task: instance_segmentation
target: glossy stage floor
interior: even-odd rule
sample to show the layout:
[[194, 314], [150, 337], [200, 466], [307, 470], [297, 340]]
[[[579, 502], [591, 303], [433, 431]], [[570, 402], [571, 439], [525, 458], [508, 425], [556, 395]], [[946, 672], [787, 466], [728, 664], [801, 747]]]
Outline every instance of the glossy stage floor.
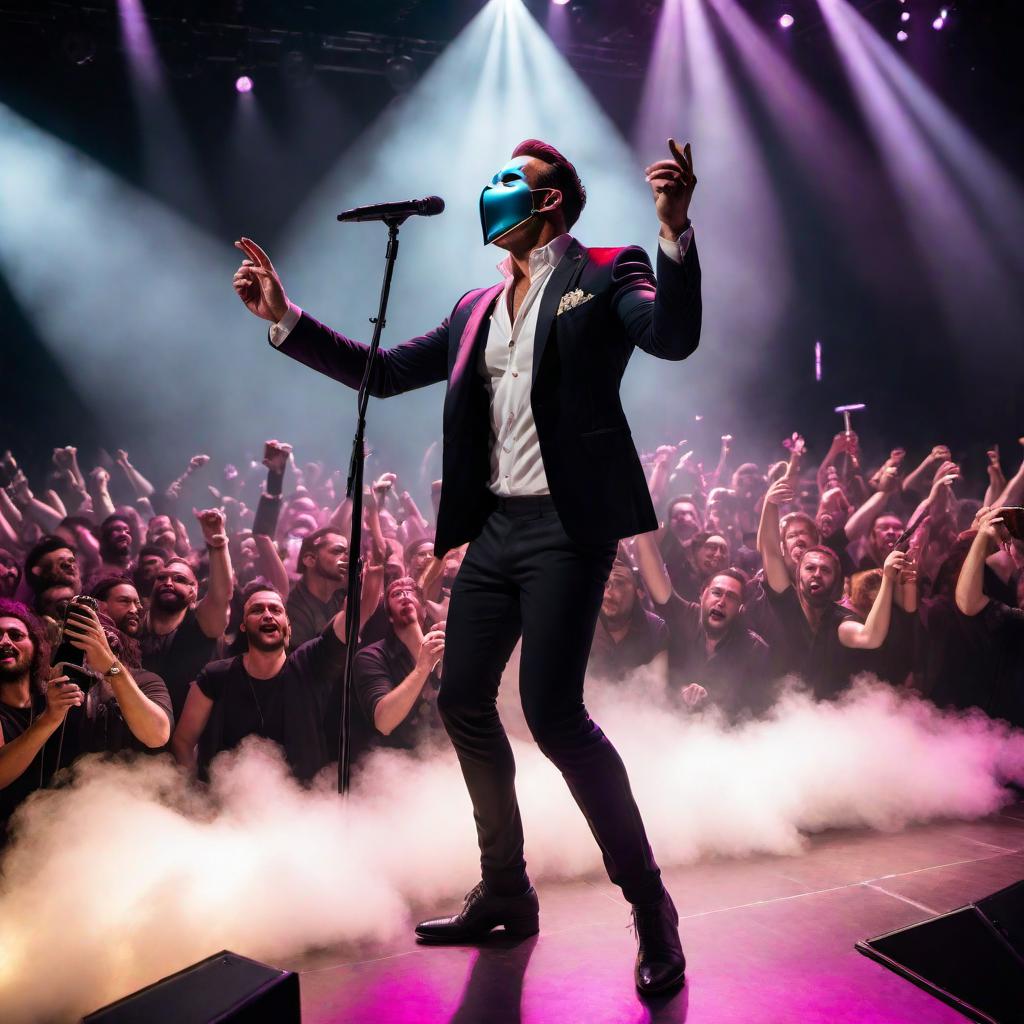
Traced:
[[[802, 856], [713, 861], [664, 873], [679, 909], [689, 972], [686, 987], [673, 997], [642, 1001], [632, 987], [631, 966], [635, 950], [626, 903], [605, 878], [539, 885], [542, 924], [539, 936], [518, 944], [495, 937], [483, 947], [418, 947], [410, 936], [388, 947], [328, 952], [279, 966], [300, 969], [304, 1024], [478, 1024], [611, 1024], [688, 1021], [692, 1024], [759, 1024], [826, 1022], [833, 1024], [959, 1024], [967, 1018], [856, 952], [854, 943], [944, 913], [1024, 877], [1024, 803], [975, 823], [942, 823], [891, 834], [835, 830], [811, 838]], [[423, 907], [424, 916], [449, 909], [445, 907]]]

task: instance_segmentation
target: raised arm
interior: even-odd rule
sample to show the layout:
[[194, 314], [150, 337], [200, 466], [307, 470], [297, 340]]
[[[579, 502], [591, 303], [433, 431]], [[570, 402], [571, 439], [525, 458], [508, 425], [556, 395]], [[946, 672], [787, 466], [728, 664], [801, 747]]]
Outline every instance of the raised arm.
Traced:
[[96, 466], [89, 474], [89, 493], [92, 499], [94, 512], [97, 520], [101, 521], [115, 512], [115, 508], [109, 493], [109, 486], [110, 474], [103, 466]]
[[656, 541], [656, 531], [638, 535], [635, 539], [635, 554], [642, 579], [647, 590], [655, 604], [662, 605], [667, 603], [672, 593], [672, 585]]
[[11, 498], [23, 519], [27, 519], [35, 523], [46, 533], [53, 533], [59, 525], [63, 517], [53, 508], [35, 497], [23, 471], [19, 469], [13, 478], [10, 489]]
[[726, 471], [729, 456], [733, 439], [732, 435], [727, 434], [721, 436], [721, 445], [719, 459], [708, 480], [708, 486], [713, 487], [718, 486]]
[[943, 463], [951, 461], [951, 452], [947, 445], [936, 445], [920, 464], [904, 479], [903, 490], [922, 491], [929, 485], [929, 480], [934, 477], [936, 468]]
[[417, 659], [413, 669], [401, 682], [378, 700], [373, 711], [373, 723], [378, 732], [388, 735], [404, 721], [414, 706], [433, 669], [443, 655], [445, 641], [444, 624], [440, 623], [423, 637]]
[[137, 498], [148, 498], [153, 494], [155, 489], [151, 482], [144, 477], [131, 463], [127, 452], [120, 448], [115, 454], [115, 462], [125, 475], [129, 482]]
[[224, 513], [218, 509], [208, 509], [201, 512], [193, 510], [200, 524], [209, 555], [209, 577], [207, 593], [195, 606], [196, 618], [204, 634], [211, 639], [220, 637], [227, 628], [230, 612], [230, 602], [233, 590], [232, 571], [225, 526]]
[[178, 763], [194, 770], [197, 762], [197, 744], [208, 722], [215, 702], [205, 694], [197, 683], [192, 682], [181, 715], [170, 742], [170, 750]]
[[290, 579], [274, 541], [280, 513], [284, 476], [292, 449], [290, 445], [272, 439], [265, 442], [263, 463], [268, 469], [265, 493], [260, 496], [253, 524], [253, 538], [257, 551], [257, 565], [259, 572], [275, 586], [284, 598], [290, 590]]
[[980, 510], [977, 517], [978, 529], [960, 572], [955, 591], [956, 605], [963, 614], [974, 617], [985, 609], [991, 600], [984, 594], [983, 587], [986, 558], [1007, 539], [1000, 508]]
[[907, 557], [903, 551], [893, 550], [886, 558], [883, 568], [883, 576], [879, 591], [863, 624], [850, 620], [840, 623], [838, 630], [839, 639], [842, 645], [849, 648], [870, 650], [879, 648], [884, 642], [889, 630], [894, 590], [896, 580], [905, 569]]
[[774, 592], [783, 594], [792, 584], [782, 554], [780, 528], [779, 505], [791, 502], [796, 498], [789, 476], [784, 476], [771, 485], [765, 495], [757, 535], [757, 548], [762, 560], [766, 580]]
[[82, 705], [84, 698], [82, 690], [65, 676], [54, 676], [50, 680], [46, 696], [46, 708], [39, 716], [35, 717], [24, 733], [5, 744], [0, 730], [0, 789], [4, 789], [25, 773], [46, 742], [62, 724], [70, 707]]
[[[285, 354], [355, 390], [360, 386], [366, 365], [368, 346], [334, 331], [310, 317], [289, 302], [278, 274], [266, 253], [252, 239], [242, 238], [234, 243], [245, 257], [234, 276], [234, 290], [249, 311], [272, 324], [271, 342]], [[448, 323], [446, 319], [440, 326], [424, 335], [379, 351], [369, 383], [370, 394], [376, 397], [387, 397], [446, 380], [448, 365]]]
[[430, 525], [420, 511], [409, 491], [403, 491], [398, 495], [399, 505], [399, 511], [402, 516], [402, 522], [405, 528], [405, 543], [407, 544], [428, 536], [430, 532]]
[[656, 280], [649, 258], [642, 248], [631, 246], [618, 252], [612, 267], [611, 307], [622, 323], [631, 342], [651, 355], [672, 360], [686, 359], [698, 347], [701, 328], [702, 310], [700, 265], [690, 226], [688, 210], [696, 182], [690, 144], [680, 150], [674, 140], [669, 140], [670, 159], [659, 160], [646, 168], [645, 175], [652, 192], [657, 217], [661, 227]]
[[[1017, 472], [1007, 483], [998, 500], [998, 507], [1015, 506], [1020, 505], [1024, 499], [1024, 458]], [[1019, 442], [1024, 446], [1024, 438], [1020, 438]]]
[[851, 513], [845, 525], [845, 530], [848, 540], [852, 542], [867, 533], [877, 517], [881, 514], [887, 503], [890, 495], [894, 491], [896, 482], [895, 470], [883, 469], [880, 476], [880, 482], [881, 488], [869, 497], [861, 506]]
[[[167, 743], [171, 734], [171, 723], [166, 712], [142, 692], [127, 666], [121, 663], [121, 672], [106, 676], [125, 721], [133, 735], [149, 748], [159, 748]], [[105, 675], [117, 660], [112, 652], [101, 624], [95, 612], [86, 605], [73, 605], [63, 634], [77, 648], [86, 652], [89, 668]]]
[[671, 470], [671, 463], [676, 455], [677, 445], [661, 445], [656, 450], [648, 483], [650, 495], [655, 507], [660, 507], [665, 495], [665, 491]]
[[915, 510], [911, 518], [913, 520], [925, 513], [932, 517], [933, 522], [947, 509], [952, 492], [952, 485], [959, 477], [959, 470], [956, 464], [947, 461], [941, 464], [936, 474], [928, 497], [921, 502]]

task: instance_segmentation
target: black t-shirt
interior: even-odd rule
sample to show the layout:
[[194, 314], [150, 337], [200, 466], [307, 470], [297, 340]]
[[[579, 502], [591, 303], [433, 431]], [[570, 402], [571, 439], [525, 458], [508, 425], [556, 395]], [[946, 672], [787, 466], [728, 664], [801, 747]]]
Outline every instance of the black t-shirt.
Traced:
[[291, 631], [291, 649], [293, 650], [323, 633], [328, 624], [341, 609], [345, 601], [344, 589], [335, 590], [326, 603], [318, 599], [308, 588], [304, 580], [300, 579], [289, 591], [286, 605]]
[[[90, 688], [85, 704], [82, 708], [73, 708], [68, 713], [78, 721], [78, 753], [99, 752], [113, 754], [128, 751], [155, 753], [156, 749], [148, 747], [134, 736], [124, 719], [119, 705], [112, 695], [106, 693], [102, 683]], [[156, 674], [143, 669], [130, 670], [133, 678], [143, 694], [160, 707], [167, 717], [172, 731], [174, 726], [172, 704], [165, 682]]]
[[918, 685], [925, 696], [939, 706], [963, 709], [975, 706], [991, 714], [995, 704], [995, 683], [998, 671], [998, 657], [983, 615], [967, 616], [957, 609], [953, 594], [943, 594], [921, 602], [919, 632], [915, 658]]
[[[47, 785], [57, 767], [57, 755], [60, 733], [60, 728], [48, 738], [46, 743], [23, 773], [6, 787], [0, 789], [0, 847], [5, 842], [7, 822], [14, 811], [32, 792]], [[21, 708], [0, 702], [0, 726], [5, 744], [24, 734], [31, 724], [46, 708], [46, 699], [41, 695], [33, 695], [31, 707]]]
[[691, 558], [692, 546], [691, 541], [681, 542], [669, 528], [663, 535], [659, 547], [670, 581], [675, 592], [685, 599], [694, 601], [700, 597], [701, 581]]
[[670, 685], [674, 693], [694, 682], [708, 690], [708, 698], [732, 719], [744, 712], [760, 713], [770, 705], [773, 695], [769, 647], [762, 637], [745, 627], [742, 620], [738, 620], [708, 655], [707, 636], [702, 626], [700, 604], [684, 600], [673, 592], [666, 604], [656, 606], [668, 629], [668, 652]]
[[171, 699], [174, 721], [180, 718], [190, 685], [215, 654], [217, 639], [207, 637], [203, 632], [193, 608], [189, 608], [179, 626], [167, 634], [159, 635], [149, 632], [143, 635], [140, 642], [143, 667], [159, 676], [164, 682]]
[[775, 672], [781, 675], [794, 673], [808, 684], [817, 698], [827, 698], [835, 695], [848, 686], [851, 674], [860, 667], [854, 654], [839, 641], [838, 626], [846, 620], [861, 621], [856, 613], [831, 601], [825, 607], [817, 629], [812, 628], [805, 615], [794, 586], [789, 586], [781, 593], [776, 593], [766, 582], [763, 588], [766, 605], [775, 621], [775, 628], [772, 632], [772, 659]]
[[282, 745], [287, 761], [298, 779], [311, 779], [334, 754], [328, 751], [323, 733], [323, 717], [328, 691], [341, 672], [346, 647], [336, 636], [332, 627], [321, 634], [289, 654], [280, 672], [270, 679], [255, 679], [245, 669], [243, 656], [208, 664], [197, 676], [196, 685], [215, 705], [199, 743], [200, 769], [204, 774], [213, 757], [221, 751], [231, 749], [248, 735], [264, 736]]
[[894, 603], [891, 609], [890, 626], [882, 645], [876, 649], [851, 652], [852, 659], [857, 665], [857, 671], [873, 672], [880, 680], [899, 686], [903, 684], [913, 669], [918, 623], [917, 613], [909, 613]]
[[[376, 706], [380, 700], [397, 687], [415, 668], [415, 659], [406, 645], [390, 630], [385, 638], [363, 648], [357, 653], [354, 663], [354, 695], [364, 718], [372, 728]], [[436, 701], [438, 682], [436, 674], [432, 673], [406, 718], [387, 737], [373, 728], [371, 745], [413, 750], [426, 734], [438, 731], [441, 727]]]
[[659, 616], [645, 610], [638, 599], [634, 606], [627, 633], [619, 642], [615, 641], [608, 629], [603, 616], [598, 616], [589, 663], [589, 671], [597, 676], [612, 680], [620, 680], [637, 668], [648, 663], [657, 655], [668, 648], [669, 636], [665, 623]]
[[1004, 718], [1015, 726], [1024, 727], [1024, 610], [991, 600], [978, 617], [991, 640], [997, 658], [995, 687], [992, 712], [996, 717]]

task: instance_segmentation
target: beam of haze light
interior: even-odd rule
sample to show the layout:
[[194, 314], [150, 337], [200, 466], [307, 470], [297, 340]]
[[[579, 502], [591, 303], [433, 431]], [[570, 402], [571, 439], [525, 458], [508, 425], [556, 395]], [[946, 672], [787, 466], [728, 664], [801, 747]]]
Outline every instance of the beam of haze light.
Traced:
[[697, 355], [713, 381], [731, 378], [742, 365], [753, 366], [764, 358], [764, 348], [790, 299], [794, 284], [787, 270], [787, 252], [775, 198], [763, 158], [709, 22], [703, 0], [666, 0], [661, 12], [644, 89], [635, 144], [645, 163], [668, 156], [665, 139], [690, 140], [698, 182], [691, 210], [703, 264], [714, 271], [704, 275], [704, 350]]
[[[545, 138], [574, 161], [588, 190], [589, 201], [574, 234], [588, 245], [639, 243], [653, 254], [659, 229], [641, 166], [617, 130], [520, 0], [491, 0], [435, 61], [411, 91], [396, 100], [366, 132], [352, 142], [331, 173], [300, 207], [278, 252], [270, 252], [294, 302], [354, 337], [367, 340], [366, 318], [375, 311], [386, 236], [380, 224], [337, 225], [336, 211], [351, 206], [438, 193], [447, 201], [444, 216], [428, 220], [413, 219], [405, 224], [384, 343], [385, 347], [440, 323], [466, 289], [498, 280], [495, 267], [505, 253], [482, 244], [478, 208], [479, 191], [523, 138]], [[400, 399], [372, 415], [368, 431], [373, 447], [399, 451], [414, 436], [423, 445], [405, 471], [412, 472], [429, 441], [440, 436], [441, 397], [436, 391]], [[663, 404], [666, 375], [683, 402], [693, 375], [644, 358], [635, 361], [623, 390], [626, 406], [647, 413]], [[340, 388], [333, 402], [354, 410], [353, 396]]]
[[956, 176], [956, 186], [964, 200], [985, 223], [985, 228], [1002, 247], [1002, 257], [1013, 262], [1015, 274], [1024, 275], [1024, 189], [903, 60], [894, 55], [881, 37], [865, 23], [862, 35], [865, 47], [871, 54], [877, 66], [950, 172]]
[[163, 84], [161, 70], [160, 59], [146, 19], [146, 14], [141, 0], [118, 0], [119, 19], [124, 46], [124, 50], [128, 57], [130, 74], [137, 82], [145, 82], [149, 87], [158, 88]]
[[967, 195], [976, 185], [956, 180], [924, 129], [909, 101], [894, 88], [894, 79], [911, 75], [901, 62], [847, 0], [818, 0], [819, 7], [858, 103], [904, 209], [906, 218], [932, 282], [932, 292], [959, 339], [999, 344], [1018, 337], [1024, 309], [1016, 277], [993, 248], [991, 240], [968, 205]]
[[146, 184], [154, 191], [190, 214], [197, 223], [213, 223], [212, 208], [198, 171], [190, 140], [166, 82], [166, 78], [141, 0], [118, 0], [119, 20], [133, 96], [138, 113], [143, 151]]
[[[879, 188], [879, 171], [844, 125], [787, 59], [783, 57], [737, 0], [709, 0], [726, 39], [734, 47], [744, 74], [750, 78], [761, 116], [767, 119], [785, 147], [796, 159], [796, 173], [800, 174], [799, 191], [814, 199], [821, 243], [850, 251], [846, 265], [870, 283], [874, 291], [897, 297], [906, 268], [903, 246], [877, 244], [879, 239], [893, 236], [893, 223], [900, 216], [889, 195]], [[821, 236], [834, 224], [837, 229], [827, 241]]]
[[[181, 459], [179, 444], [237, 459], [239, 450], [259, 451], [264, 436], [282, 436], [310, 446], [337, 429], [328, 399], [335, 392], [328, 381], [313, 380], [286, 359], [265, 355], [265, 331], [242, 308], [230, 285], [239, 256], [228, 240], [215, 242], [160, 202], [129, 185], [97, 163], [0, 104], [0, 265], [11, 289], [55, 357], [63, 364], [87, 401], [126, 430], [110, 442], [130, 448], [132, 437], [175, 438], [175, 446], [150, 446], [154, 458]], [[320, 415], [296, 407], [288, 390], [299, 380]], [[130, 379], [136, 386], [111, 387]]]
[[563, 2], [552, 2], [548, 7], [546, 22], [547, 34], [560, 49], [566, 47], [570, 41], [572, 34], [571, 15], [567, 0]]

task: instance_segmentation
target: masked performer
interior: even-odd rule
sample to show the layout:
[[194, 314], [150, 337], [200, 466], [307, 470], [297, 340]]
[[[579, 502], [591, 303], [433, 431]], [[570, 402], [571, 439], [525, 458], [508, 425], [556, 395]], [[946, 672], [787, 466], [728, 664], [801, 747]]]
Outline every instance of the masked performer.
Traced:
[[[484, 242], [506, 250], [501, 282], [463, 295], [443, 324], [419, 337], [380, 351], [369, 384], [371, 395], [384, 398], [445, 380], [443, 478], [435, 546], [437, 555], [470, 541], [451, 594], [439, 706], [472, 799], [481, 855], [482, 881], [470, 891], [459, 914], [421, 923], [415, 931], [423, 942], [464, 943], [481, 940], [496, 927], [522, 937], [538, 931], [538, 899], [527, 875], [513, 755], [495, 705], [502, 670], [521, 635], [520, 692], [526, 719], [540, 749], [560, 769], [600, 848], [609, 876], [632, 905], [639, 945], [634, 978], [641, 993], [663, 992], [682, 983], [685, 969], [676, 909], [664, 887], [622, 761], [583, 703], [584, 676], [603, 592], [619, 539], [655, 529], [658, 523], [619, 397], [620, 380], [635, 347], [662, 359], [683, 360], [697, 348], [701, 322], [700, 268], [687, 211], [696, 181], [689, 148], [669, 142], [670, 156], [645, 170], [661, 226], [656, 274], [641, 247], [587, 249], [569, 234], [586, 201], [585, 190], [573, 165], [548, 143], [524, 141], [484, 188], [479, 200]], [[276, 271], [261, 248], [245, 237], [235, 244], [245, 253], [233, 287], [251, 313], [271, 322], [269, 341], [283, 353], [355, 389], [361, 383], [368, 347], [323, 326], [288, 300]]]

